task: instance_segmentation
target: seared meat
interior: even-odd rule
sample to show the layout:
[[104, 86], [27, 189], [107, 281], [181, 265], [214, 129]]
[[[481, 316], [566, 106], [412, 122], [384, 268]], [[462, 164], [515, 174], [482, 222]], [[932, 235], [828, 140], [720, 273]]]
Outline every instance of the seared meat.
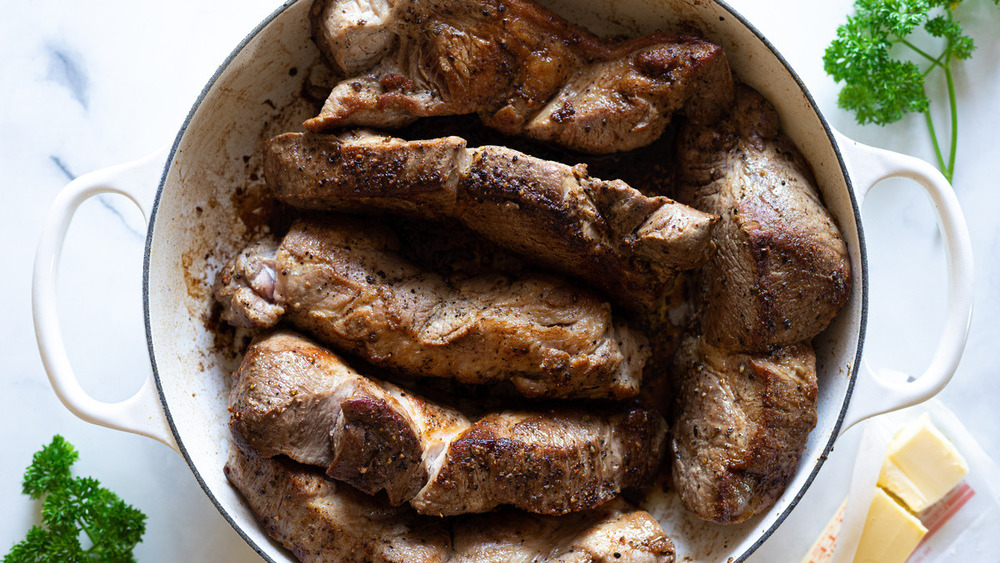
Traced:
[[674, 547], [657, 522], [647, 512], [631, 510], [623, 501], [612, 502], [599, 509], [558, 517], [537, 516], [508, 510], [494, 514], [453, 519], [443, 519], [419, 516], [407, 507], [392, 507], [375, 497], [368, 496], [330, 480], [306, 467], [282, 458], [263, 458], [233, 446], [225, 470], [226, 476], [244, 497], [266, 531], [304, 562], [329, 563], [371, 562], [386, 563], [491, 563], [524, 562], [607, 563], [624, 561], [638, 563], [673, 563]]
[[326, 131], [336, 127], [356, 126], [399, 127], [419, 117], [477, 113], [484, 123], [507, 134], [523, 134], [585, 152], [606, 153], [629, 150], [649, 144], [662, 134], [674, 113], [683, 109], [690, 120], [709, 121], [722, 112], [732, 95], [732, 80], [725, 54], [719, 46], [692, 37], [657, 34], [620, 42], [606, 42], [528, 0], [429, 0], [420, 2], [397, 0], [316, 0], [313, 6], [313, 35], [324, 56], [348, 78], [334, 88], [318, 116], [304, 124], [312, 131]]
[[647, 487], [659, 470], [665, 444], [666, 423], [656, 411], [638, 408], [586, 410], [581, 408], [563, 408], [544, 412], [502, 412], [486, 416], [452, 439], [429, 482], [410, 503], [421, 513], [447, 515], [488, 511], [500, 504], [510, 504], [532, 512], [548, 514], [562, 514], [596, 507], [615, 497], [624, 489]]
[[[526, 275], [517, 278], [496, 274], [449, 279], [418, 269], [397, 254], [398, 242], [390, 231], [366, 220], [331, 215], [322, 222], [298, 220], [282, 241], [275, 257], [260, 256], [260, 263], [274, 262], [276, 275], [273, 299], [286, 310], [283, 318], [326, 343], [357, 354], [377, 365], [413, 375], [453, 378], [463, 383], [490, 383], [509, 380], [523, 394], [534, 397], [626, 398], [636, 395], [648, 349], [644, 337], [611, 316], [611, 306], [594, 295], [556, 278]], [[246, 280], [237, 267], [239, 259], [227, 266], [217, 282], [216, 293], [225, 308], [243, 307], [241, 300], [226, 298], [239, 292], [229, 286]], [[235, 311], [228, 318], [252, 318]]]
[[216, 283], [217, 290], [216, 297], [219, 302], [233, 304], [223, 308], [222, 319], [234, 326], [248, 327], [253, 326], [273, 326], [284, 313], [284, 307], [274, 301], [276, 274], [274, 259], [278, 243], [273, 237], [265, 237], [248, 246], [221, 270]]
[[451, 560], [456, 563], [508, 562], [519, 563], [621, 563], [673, 563], [675, 559], [674, 545], [657, 521], [646, 511], [632, 509], [620, 498], [596, 510], [576, 513], [558, 517], [526, 515], [510, 510], [461, 520], [454, 523], [454, 554]]
[[833, 218], [823, 205], [810, 168], [790, 140], [782, 134], [776, 110], [756, 92], [745, 86], [739, 88], [732, 114], [714, 126], [686, 125], [677, 139], [678, 200], [723, 218], [712, 236], [719, 249], [698, 273], [695, 285], [704, 336], [710, 343], [731, 350], [760, 352], [809, 340], [824, 329], [847, 299], [850, 289], [850, 266], [846, 246]]
[[709, 344], [699, 337], [687, 336], [676, 357], [674, 373], [680, 378], [679, 417], [672, 430], [674, 454], [672, 478], [685, 506], [700, 518], [721, 523], [740, 523], [772, 505], [784, 490], [793, 474], [810, 432], [816, 423], [817, 389], [815, 356], [810, 345], [805, 343], [778, 349], [769, 354], [751, 355], [725, 351]]
[[483, 122], [508, 134], [522, 133], [532, 138], [588, 153], [601, 154], [631, 150], [651, 144], [663, 134], [673, 115], [683, 109], [688, 120], [708, 124], [716, 119], [732, 99], [732, 80], [724, 52], [719, 46], [691, 37], [655, 34], [620, 44], [600, 62], [593, 62], [572, 74], [556, 95], [519, 130], [520, 114], [511, 123], [503, 111], [488, 117], [480, 113]]
[[419, 141], [407, 141], [356, 130], [343, 136], [290, 133], [271, 139], [265, 147], [265, 176], [276, 198], [299, 208], [369, 213], [384, 211], [422, 217], [454, 218], [490, 240], [546, 266], [585, 279], [618, 303], [633, 310], [651, 310], [658, 306], [679, 272], [705, 262], [714, 247], [709, 240], [717, 218], [663, 197], [647, 197], [621, 181], [605, 181], [589, 177], [583, 164], [574, 167], [535, 158], [504, 147], [488, 146], [469, 151], [461, 138], [451, 137]]
[[337, 210], [358, 212], [383, 211], [421, 218], [430, 218], [454, 215], [460, 180], [469, 173], [471, 154], [462, 138], [454, 137], [409, 142], [365, 130], [352, 130], [336, 136], [295, 133], [286, 133], [270, 139], [265, 145], [264, 173], [268, 184], [276, 198], [297, 208], [316, 210]]
[[448, 561], [452, 550], [450, 532], [441, 522], [422, 518], [404, 507], [394, 507], [345, 485], [324, 478], [321, 474], [283, 458], [265, 458], [245, 451], [234, 445], [224, 470], [227, 477], [245, 499], [267, 533], [291, 551], [303, 562], [358, 562], [411, 563]]
[[425, 401], [391, 384], [362, 376], [334, 354], [291, 332], [276, 332], [257, 339], [248, 349], [237, 372], [230, 396], [230, 429], [236, 442], [264, 456], [286, 455], [299, 462], [329, 468], [329, 473], [370, 494], [384, 489], [395, 504], [413, 497], [428, 479], [425, 455], [435, 460], [450, 438], [470, 424], [458, 411]]
[[503, 412], [490, 414], [473, 423], [458, 412], [414, 396], [394, 386], [359, 375], [334, 354], [294, 334], [279, 332], [257, 340], [248, 350], [238, 371], [231, 395], [231, 430], [236, 442], [265, 456], [284, 454], [297, 461], [327, 468], [327, 474], [372, 495], [384, 489], [393, 505], [407, 500], [422, 514], [451, 515], [490, 510], [501, 504], [511, 504], [535, 513], [557, 514], [594, 508], [616, 497], [623, 489], [647, 486], [658, 471], [665, 444], [666, 423], [657, 412], [636, 408], [586, 410], [571, 408], [537, 412]]
[[850, 287], [850, 266], [845, 244], [834, 221], [821, 202], [810, 168], [790, 140], [782, 134], [776, 110], [754, 90], [740, 85], [731, 114], [713, 126], [686, 124], [677, 140], [678, 199], [723, 217], [713, 236], [718, 248], [716, 254], [695, 272], [695, 332], [685, 338], [675, 358], [673, 371], [679, 379], [677, 420], [673, 428], [673, 480], [685, 506], [701, 518], [722, 523], [740, 523], [774, 504], [793, 474], [816, 418], [817, 397], [816, 360], [809, 341], [827, 326], [847, 298]]

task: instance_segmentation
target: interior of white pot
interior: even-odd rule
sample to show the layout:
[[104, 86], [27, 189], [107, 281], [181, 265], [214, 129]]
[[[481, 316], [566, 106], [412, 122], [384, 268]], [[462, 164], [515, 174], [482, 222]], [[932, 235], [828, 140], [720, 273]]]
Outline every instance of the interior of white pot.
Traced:
[[[227, 397], [231, 375], [246, 341], [242, 334], [216, 330], [210, 287], [220, 266], [263, 227], [268, 205], [260, 172], [259, 148], [263, 140], [286, 130], [301, 130], [300, 123], [311, 115], [312, 107], [300, 97], [303, 86], [322, 66], [309, 37], [308, 0], [299, 0], [264, 23], [225, 64], [200, 99], [179, 136], [157, 200], [147, 251], [147, 322], [153, 364], [167, 413], [179, 445], [205, 490], [242, 535], [266, 557], [280, 561], [291, 556], [266, 536], [222, 472], [229, 449]], [[763, 41], [723, 4], [677, 0], [558, 0], [544, 2], [562, 15], [603, 35], [633, 35], [656, 30], [697, 31], [724, 46], [736, 76], [764, 93], [778, 108], [785, 128], [813, 166], [827, 204], [839, 222], [850, 250], [854, 271], [853, 296], [830, 328], [816, 340], [820, 385], [819, 419], [794, 480], [773, 509], [743, 525], [722, 527], [688, 517], [673, 493], [655, 493], [645, 503], [677, 544], [679, 560], [722, 560], [744, 557], [782, 519], [810, 481], [832, 442], [845, 402], [863, 331], [863, 257], [855, 202], [828, 130], [799, 82]]]

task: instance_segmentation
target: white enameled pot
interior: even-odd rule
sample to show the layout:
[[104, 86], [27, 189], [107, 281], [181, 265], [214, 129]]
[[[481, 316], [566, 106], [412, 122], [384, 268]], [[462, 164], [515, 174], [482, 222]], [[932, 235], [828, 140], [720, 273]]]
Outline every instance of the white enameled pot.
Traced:
[[[271, 135], [297, 128], [313, 109], [301, 99], [302, 84], [321, 63], [309, 37], [308, 0], [288, 1], [252, 32], [219, 69], [193, 107], [171, 149], [140, 161], [95, 172], [74, 180], [56, 197], [36, 256], [32, 303], [38, 342], [52, 386], [69, 409], [87, 421], [155, 438], [182, 454], [205, 491], [238, 533], [266, 559], [280, 562], [293, 557], [267, 536], [221, 472], [229, 449], [227, 398], [229, 374], [235, 366], [239, 342], [220, 338], [211, 326], [211, 284], [217, 269], [260, 227], [264, 188], [259, 173], [259, 145]], [[866, 417], [921, 402], [938, 392], [952, 376], [964, 349], [972, 307], [972, 256], [969, 235], [954, 192], [937, 170], [921, 160], [857, 144], [829, 128], [801, 81], [762, 35], [726, 4], [704, 0], [551, 0], [542, 2], [569, 19], [601, 34], [639, 34], [656, 30], [698, 32], [725, 47], [735, 75], [766, 95], [778, 108], [784, 128], [811, 163], [826, 203], [842, 228], [854, 268], [851, 297], [831, 326], [816, 339], [820, 388], [818, 421], [793, 479], [774, 507], [742, 525], [721, 527], [687, 517], [673, 493], [651, 495], [646, 504], [677, 544], [679, 560], [742, 561], [789, 516], [841, 432]], [[132, 198], [148, 220], [143, 285], [147, 337], [152, 372], [135, 396], [115, 404], [99, 402], [83, 392], [69, 363], [58, 326], [55, 297], [57, 267], [68, 224], [78, 206], [89, 197], [109, 191]], [[906, 383], [888, 383], [862, 360], [868, 290], [866, 257], [859, 207], [870, 187], [887, 177], [908, 177], [927, 190], [936, 209], [947, 250], [950, 281], [946, 322], [938, 349], [925, 373]]]

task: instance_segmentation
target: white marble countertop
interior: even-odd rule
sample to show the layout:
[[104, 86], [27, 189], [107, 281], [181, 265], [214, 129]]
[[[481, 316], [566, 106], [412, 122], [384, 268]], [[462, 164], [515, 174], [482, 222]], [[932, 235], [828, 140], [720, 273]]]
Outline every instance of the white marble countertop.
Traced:
[[[57, 192], [76, 175], [146, 155], [169, 143], [205, 82], [243, 36], [278, 5], [278, 1], [184, 0], [168, 3], [54, 0], [10, 5], [0, 24], [0, 176], [8, 203], [0, 206], [0, 233], [13, 265], [1, 317], [0, 440], [5, 449], [0, 464], [0, 552], [5, 553], [38, 518], [38, 505], [20, 494], [20, 478], [33, 452], [59, 432], [81, 451], [76, 474], [94, 475], [148, 515], [147, 531], [135, 554], [140, 561], [253, 561], [256, 557], [211, 505], [180, 456], [153, 440], [94, 426], [78, 419], [62, 406], [49, 386], [35, 344], [30, 302], [32, 262], [43, 219]], [[1000, 193], [995, 170], [1000, 154], [995, 135], [1000, 126], [1000, 37], [996, 33], [1000, 12], [989, 0], [969, 0], [960, 7], [960, 18], [979, 46], [974, 58], [956, 69], [957, 93], [960, 106], [960, 148], [954, 184], [969, 223], [976, 260], [976, 309], [965, 358], [940, 400], [957, 412], [968, 429], [995, 458], [1000, 449], [995, 378], [1000, 324], [990, 320], [1000, 309]], [[120, 400], [132, 394], [149, 370], [142, 316], [141, 267], [145, 228], [139, 213], [121, 197], [101, 196], [85, 203], [72, 223], [61, 266], [60, 315], [71, 359], [85, 387], [100, 400]], [[871, 270], [870, 318], [864, 355], [875, 365], [918, 373], [928, 360], [939, 335], [944, 313], [946, 280], [943, 247], [928, 199], [906, 181], [879, 186], [862, 208]], [[861, 142], [929, 159], [933, 157], [919, 115], [888, 128], [855, 126], [851, 115], [837, 109], [835, 84], [822, 72], [821, 53], [852, 6], [849, 0], [815, 3], [786, 0], [731, 0], [730, 4], [761, 30], [798, 72], [832, 125]], [[848, 433], [790, 519], [754, 557], [753, 561], [797, 561], [842, 499], [856, 439]]]

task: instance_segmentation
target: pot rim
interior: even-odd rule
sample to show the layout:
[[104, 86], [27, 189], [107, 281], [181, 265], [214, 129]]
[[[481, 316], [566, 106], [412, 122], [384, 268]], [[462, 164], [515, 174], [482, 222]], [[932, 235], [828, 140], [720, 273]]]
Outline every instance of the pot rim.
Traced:
[[[828, 440], [805, 481], [783, 511], [749, 548], [730, 561], [737, 563], [744, 561], [764, 543], [786, 519], [810, 487], [834, 446], [845, 418], [859, 372], [867, 326], [868, 298], [869, 283], [866, 246], [860, 209], [850, 174], [832, 129], [805, 84], [783, 56], [765, 36], [741, 14], [722, 0], [711, 0], [750, 31], [780, 63], [799, 88], [819, 120], [827, 139], [836, 155], [849, 197], [857, 231], [860, 262], [860, 309], [856, 353], [851, 366], [845, 395]], [[177, 429], [161, 383], [152, 337], [149, 298], [149, 277], [153, 235], [160, 201], [170, 169], [181, 141], [195, 114], [220, 77], [242, 50], [287, 9], [301, 0], [287, 0], [251, 30], [218, 67], [193, 103], [172, 144], [159, 181], [150, 214], [144, 250], [142, 284], [144, 321], [148, 351], [159, 400], [178, 449], [202, 489], [222, 516], [245, 542], [267, 562], [276, 563], [243, 529], [234, 519], [209, 487], [189, 453]]]

